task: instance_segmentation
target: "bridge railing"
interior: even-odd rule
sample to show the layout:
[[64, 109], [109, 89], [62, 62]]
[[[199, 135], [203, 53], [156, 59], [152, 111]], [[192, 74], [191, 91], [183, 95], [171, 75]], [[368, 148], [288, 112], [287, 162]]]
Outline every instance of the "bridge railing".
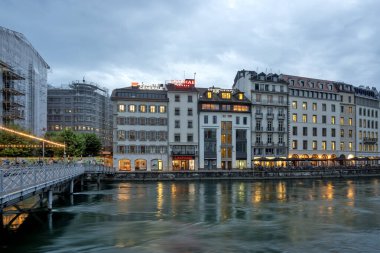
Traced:
[[24, 168], [16, 168], [0, 169], [0, 196], [25, 190], [33, 188], [38, 188], [46, 186], [80, 175], [84, 173], [84, 167], [80, 165], [51, 165], [47, 166], [32, 166]]

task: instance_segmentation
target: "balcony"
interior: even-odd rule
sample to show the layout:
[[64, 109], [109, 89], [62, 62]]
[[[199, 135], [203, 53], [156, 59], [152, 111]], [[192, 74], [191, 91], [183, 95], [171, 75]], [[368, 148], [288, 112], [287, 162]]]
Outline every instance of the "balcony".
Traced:
[[274, 118], [274, 114], [272, 113], [267, 113], [266, 116], [267, 119], [273, 119]]
[[255, 118], [258, 119], [262, 119], [263, 117], [263, 113], [259, 112], [256, 112], [255, 114]]
[[364, 144], [373, 144], [377, 143], [378, 139], [379, 138], [375, 138], [365, 137], [363, 139]]
[[258, 132], [262, 132], [263, 131], [263, 127], [255, 127], [255, 131]]
[[281, 114], [279, 113], [278, 115], [278, 119], [285, 119], [285, 114]]
[[266, 130], [268, 132], [274, 132], [275, 130], [275, 128], [273, 127], [267, 127]]
[[283, 101], [279, 101], [267, 100], [254, 100], [253, 99], [252, 104], [257, 105], [266, 105], [283, 106], [287, 106], [287, 102]]

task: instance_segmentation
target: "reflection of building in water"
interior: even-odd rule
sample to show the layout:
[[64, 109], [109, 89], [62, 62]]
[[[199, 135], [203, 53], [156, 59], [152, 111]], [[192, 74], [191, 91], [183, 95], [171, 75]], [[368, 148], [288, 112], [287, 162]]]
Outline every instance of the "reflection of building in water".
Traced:
[[[4, 226], [8, 226], [10, 230], [17, 230], [25, 221], [27, 217], [28, 219], [29, 214], [25, 213], [20, 214], [4, 215], [3, 216], [3, 222]], [[14, 207], [14, 211], [18, 211], [15, 209]], [[8, 209], [7, 211], [9, 211]]]

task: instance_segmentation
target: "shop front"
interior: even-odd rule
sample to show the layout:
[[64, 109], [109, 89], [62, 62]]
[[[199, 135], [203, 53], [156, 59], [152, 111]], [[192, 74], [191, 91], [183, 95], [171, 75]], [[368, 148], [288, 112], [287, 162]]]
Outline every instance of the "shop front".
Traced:
[[195, 157], [193, 156], [173, 156], [172, 159], [172, 167], [173, 171], [188, 170], [194, 170], [195, 166]]

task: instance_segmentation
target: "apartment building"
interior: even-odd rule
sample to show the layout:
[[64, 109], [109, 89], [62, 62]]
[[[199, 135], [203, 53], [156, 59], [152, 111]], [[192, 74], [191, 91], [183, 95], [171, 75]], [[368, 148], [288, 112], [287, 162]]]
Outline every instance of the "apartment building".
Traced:
[[250, 142], [251, 138], [251, 102], [245, 97], [242, 91], [230, 89], [222, 89], [213, 87], [207, 89], [198, 87], [199, 94], [199, 169], [230, 169], [234, 168], [239, 169], [251, 168], [251, 146]]
[[[340, 124], [339, 126], [341, 96], [332, 81], [287, 75], [281, 75], [281, 79], [287, 82], [289, 86], [289, 139], [290, 143], [289, 152], [289, 157], [307, 159], [312, 158], [325, 160], [337, 157], [339, 152], [338, 146], [340, 143]], [[353, 126], [353, 118], [349, 118], [348, 126]]]
[[169, 149], [169, 169], [174, 171], [183, 170], [198, 170], [198, 112], [197, 108], [198, 106], [198, 92], [195, 86], [195, 79], [187, 79], [185, 80], [172, 80], [167, 82], [166, 86], [168, 99], [169, 99], [168, 116], [169, 120], [168, 125], [169, 133], [168, 131]]
[[163, 84], [151, 85], [140, 85], [135, 83], [130, 87], [113, 90], [111, 97], [114, 106], [113, 110], [114, 114], [114, 130], [113, 161], [114, 167], [121, 171], [165, 171], [169, 170], [168, 150], [168, 104], [169, 100]]
[[252, 158], [255, 165], [282, 165], [284, 162], [275, 162], [270, 160], [276, 158], [287, 158], [288, 152], [288, 84], [276, 74], [257, 73], [253, 71], [242, 70], [237, 72], [234, 81], [233, 88], [237, 89], [243, 92], [247, 98], [249, 98], [252, 104], [251, 127], [252, 137], [251, 141], [252, 147]]
[[379, 143], [378, 139], [379, 133], [379, 92], [374, 88], [360, 86], [354, 88], [355, 94], [356, 118], [356, 156], [361, 157], [372, 157], [379, 156]]

